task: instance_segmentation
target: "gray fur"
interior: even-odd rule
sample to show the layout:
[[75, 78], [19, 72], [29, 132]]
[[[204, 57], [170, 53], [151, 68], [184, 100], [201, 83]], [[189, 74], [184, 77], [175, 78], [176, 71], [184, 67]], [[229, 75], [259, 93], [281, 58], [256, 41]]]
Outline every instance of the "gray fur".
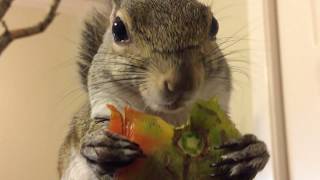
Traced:
[[[228, 112], [228, 107], [231, 90], [231, 76], [228, 64], [218, 45], [213, 38], [209, 37], [211, 19], [213, 15], [209, 8], [195, 0], [113, 0], [114, 6], [112, 12], [110, 6], [100, 11], [94, 11], [85, 23], [80, 51], [80, 58], [79, 65], [82, 82], [88, 92], [90, 106], [85, 106], [74, 119], [71, 124], [71, 129], [60, 151], [59, 168], [60, 176], [64, 180], [87, 180], [110, 179], [109, 174], [113, 173], [116, 169], [130, 163], [142, 154], [141, 149], [136, 144], [121, 137], [105, 132], [110, 113], [106, 108], [106, 104], [111, 104], [122, 110], [126, 105], [147, 113], [157, 115], [174, 125], [179, 125], [186, 120], [192, 103], [198, 99], [206, 99], [216, 96], [224, 109]], [[120, 16], [126, 25], [130, 40], [124, 43], [114, 43], [110, 23], [116, 16]], [[235, 152], [236, 157], [243, 153], [251, 155], [251, 151], [256, 154], [255, 149], [265, 153], [266, 148], [260, 144], [258, 148], [244, 149], [243, 143], [238, 143], [241, 152]], [[243, 167], [251, 167], [255, 173], [263, 166], [264, 161], [246, 162]], [[177, 109], [173, 110], [168, 106], [173, 100]], [[239, 174], [241, 168], [233, 167], [234, 173]], [[170, 87], [170, 93], [166, 87]]]

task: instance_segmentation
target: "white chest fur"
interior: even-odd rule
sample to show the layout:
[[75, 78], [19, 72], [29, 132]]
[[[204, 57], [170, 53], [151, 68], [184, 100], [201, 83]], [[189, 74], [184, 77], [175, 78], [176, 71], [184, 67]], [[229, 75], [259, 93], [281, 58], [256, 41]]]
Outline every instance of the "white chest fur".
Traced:
[[74, 152], [71, 158], [71, 160], [69, 166], [65, 172], [61, 180], [98, 180], [94, 173], [88, 165], [85, 159], [78, 153]]

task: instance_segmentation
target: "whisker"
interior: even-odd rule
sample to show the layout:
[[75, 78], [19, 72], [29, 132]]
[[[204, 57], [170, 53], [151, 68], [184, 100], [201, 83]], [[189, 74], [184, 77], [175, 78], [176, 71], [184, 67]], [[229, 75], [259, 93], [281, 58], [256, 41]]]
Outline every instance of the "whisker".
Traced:
[[106, 81], [98, 82], [90, 85], [93, 86], [98, 86], [104, 84], [119, 82], [128, 82], [128, 81], [130, 82], [134, 80], [141, 80], [145, 78], [124, 78], [122, 79], [113, 79]]

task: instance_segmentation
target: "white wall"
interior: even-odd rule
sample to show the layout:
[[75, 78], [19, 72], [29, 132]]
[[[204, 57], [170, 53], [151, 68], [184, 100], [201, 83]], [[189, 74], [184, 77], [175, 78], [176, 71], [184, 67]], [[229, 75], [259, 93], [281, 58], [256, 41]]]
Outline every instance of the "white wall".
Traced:
[[[80, 91], [75, 89], [79, 88], [75, 66], [73, 65], [76, 55], [79, 30], [81, 26], [80, 15], [84, 13], [88, 3], [77, 1], [82, 5], [75, 9], [71, 8], [66, 8], [65, 3], [70, 3], [70, 1], [62, 0], [63, 9], [68, 9], [67, 13], [63, 10], [59, 10], [59, 15], [53, 23], [45, 33], [32, 37], [15, 41], [8, 48], [0, 57], [0, 146], [0, 179], [5, 180], [57, 180], [57, 161], [58, 149], [66, 133], [66, 128], [74, 112], [75, 112], [83, 98]], [[32, 4], [26, 0], [16, 0], [5, 19], [10, 29], [36, 24], [44, 16], [47, 11], [50, 0]]]

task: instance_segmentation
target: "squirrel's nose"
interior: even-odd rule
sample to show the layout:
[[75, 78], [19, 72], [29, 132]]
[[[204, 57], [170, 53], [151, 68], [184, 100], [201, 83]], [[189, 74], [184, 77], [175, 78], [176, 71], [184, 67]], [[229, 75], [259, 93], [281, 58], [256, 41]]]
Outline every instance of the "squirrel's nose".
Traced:
[[164, 92], [167, 97], [175, 96], [179, 96], [186, 92], [187, 92], [192, 90], [192, 84], [191, 80], [186, 80], [188, 79], [182, 80], [183, 79], [170, 80], [166, 79], [168, 80], [164, 80], [163, 84], [163, 88]]

